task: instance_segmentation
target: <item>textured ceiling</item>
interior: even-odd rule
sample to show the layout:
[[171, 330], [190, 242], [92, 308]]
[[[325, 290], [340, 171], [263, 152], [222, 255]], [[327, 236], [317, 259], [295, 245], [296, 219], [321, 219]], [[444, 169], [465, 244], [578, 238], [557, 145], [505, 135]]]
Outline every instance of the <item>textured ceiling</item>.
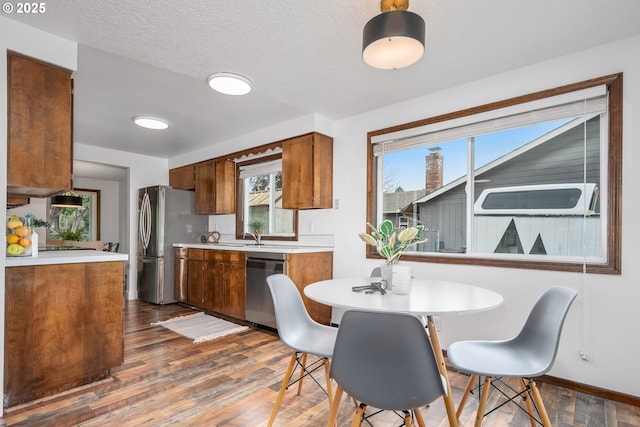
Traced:
[[[640, 0], [412, 0], [408, 9], [422, 16], [427, 24], [426, 53], [417, 64], [394, 72], [369, 68], [361, 59], [362, 27], [380, 11], [378, 0], [318, 0], [296, 1], [255, 0], [235, 1], [203, 0], [57, 0], [46, 3], [47, 11], [40, 15], [3, 15], [79, 43], [78, 72], [75, 77], [75, 142], [168, 158], [314, 112], [333, 120], [343, 118], [445, 88], [640, 33]], [[207, 75], [217, 71], [229, 71], [245, 75], [254, 83], [254, 91], [246, 97], [231, 97], [215, 93], [206, 86]], [[155, 132], [135, 127], [130, 117], [141, 114], [165, 117], [171, 126], [167, 131]]]

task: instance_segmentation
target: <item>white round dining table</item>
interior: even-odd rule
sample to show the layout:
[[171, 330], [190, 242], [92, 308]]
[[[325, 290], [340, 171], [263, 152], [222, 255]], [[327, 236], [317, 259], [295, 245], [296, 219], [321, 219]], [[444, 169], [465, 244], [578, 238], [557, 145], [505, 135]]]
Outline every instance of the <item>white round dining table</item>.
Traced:
[[409, 294], [394, 294], [392, 290], [383, 295], [379, 292], [355, 291], [351, 287], [368, 285], [381, 279], [373, 277], [358, 277], [354, 278], [340, 278], [321, 281], [310, 284], [304, 288], [304, 295], [310, 299], [323, 304], [343, 309], [360, 309], [387, 312], [406, 312], [426, 317], [429, 335], [441, 373], [446, 381], [447, 395], [443, 397], [450, 426], [459, 426], [445, 362], [433, 317], [438, 316], [473, 313], [492, 309], [502, 304], [504, 298], [495, 291], [468, 284], [449, 281], [411, 278], [411, 288]]
[[362, 277], [333, 279], [312, 283], [304, 288], [304, 293], [308, 298], [326, 305], [346, 309], [354, 308], [390, 312], [406, 312], [426, 316], [437, 316], [470, 313], [493, 309], [503, 303], [503, 298], [500, 294], [488, 289], [472, 285], [449, 281], [426, 279], [411, 279], [411, 289], [408, 295], [394, 294], [392, 290], [384, 295], [378, 292], [366, 293], [364, 291], [354, 292], [351, 287], [368, 285], [373, 281], [379, 281], [379, 278]]

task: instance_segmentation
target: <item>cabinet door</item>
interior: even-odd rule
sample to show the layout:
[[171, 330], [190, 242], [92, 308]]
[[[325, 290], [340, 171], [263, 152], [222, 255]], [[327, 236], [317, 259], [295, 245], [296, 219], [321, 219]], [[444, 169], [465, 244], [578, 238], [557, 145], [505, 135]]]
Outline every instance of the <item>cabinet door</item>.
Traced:
[[246, 290], [246, 257], [244, 252], [234, 252], [230, 254], [230, 260], [225, 266], [225, 313], [230, 316], [244, 320], [246, 317], [245, 312]]
[[235, 204], [236, 200], [235, 185], [235, 163], [231, 160], [222, 159], [215, 161], [215, 214], [231, 214], [235, 213]]
[[195, 189], [195, 165], [188, 165], [177, 168], [171, 169], [169, 172], [169, 184], [173, 189], [191, 190]]
[[8, 107], [7, 178], [8, 192], [12, 194], [26, 194], [36, 196], [47, 196], [56, 192], [71, 189], [72, 153], [72, 83], [70, 71], [15, 54], [8, 54]]
[[330, 324], [331, 318], [331, 307], [316, 302], [311, 300], [304, 295], [304, 287], [314, 282], [322, 280], [327, 280], [333, 277], [333, 252], [319, 252], [317, 253], [310, 253], [288, 254], [287, 258], [286, 273], [298, 287], [310, 317], [322, 324]]
[[189, 249], [188, 253], [187, 268], [187, 300], [188, 304], [198, 307], [203, 307], [203, 283], [206, 272], [205, 271], [206, 264], [203, 258], [204, 253], [202, 249]]
[[207, 250], [207, 272], [204, 287], [204, 308], [221, 313], [225, 313], [224, 308], [224, 276], [225, 272], [224, 251]]
[[195, 166], [195, 186], [196, 198], [195, 202], [197, 214], [215, 214], [215, 200], [214, 196], [215, 167], [214, 160], [204, 162], [200, 163]]
[[333, 160], [332, 156], [333, 144], [332, 138], [317, 133], [313, 133], [293, 138], [282, 143], [282, 158], [283, 208], [290, 209], [332, 208], [332, 200]]

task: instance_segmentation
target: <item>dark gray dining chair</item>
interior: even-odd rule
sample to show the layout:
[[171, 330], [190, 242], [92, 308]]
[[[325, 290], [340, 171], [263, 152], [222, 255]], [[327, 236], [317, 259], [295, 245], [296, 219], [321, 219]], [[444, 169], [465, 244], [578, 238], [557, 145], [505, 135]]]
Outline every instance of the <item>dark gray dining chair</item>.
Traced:
[[[331, 408], [332, 394], [332, 388], [329, 373], [330, 366], [329, 361], [333, 353], [338, 328], [323, 325], [314, 321], [309, 315], [305, 307], [301, 296], [294, 282], [287, 276], [283, 274], [275, 274], [266, 278], [272, 296], [275, 313], [278, 334], [283, 343], [294, 351], [284, 377], [267, 425], [272, 426], [280, 406], [285, 391], [294, 383], [298, 383], [298, 396], [301, 392], [303, 379], [308, 376], [319, 386], [324, 390], [328, 397], [329, 408]], [[324, 367], [326, 382], [326, 390], [321, 386], [319, 381], [313, 377], [313, 373], [320, 367]], [[293, 374], [296, 367], [300, 368], [300, 376], [294, 380]], [[308, 355], [316, 356], [315, 360], [307, 363]]]
[[332, 360], [330, 375], [336, 381], [337, 386], [327, 426], [331, 427], [335, 425], [342, 395], [345, 392], [360, 403], [355, 412], [352, 421], [352, 426], [361, 425], [368, 406], [382, 410], [390, 410], [402, 414], [406, 426], [413, 426], [413, 414], [420, 427], [425, 425], [419, 408], [432, 402], [445, 394], [445, 382], [440, 373], [431, 344], [422, 323], [418, 317], [407, 313], [376, 312], [360, 310], [347, 310], [343, 315], [339, 329]]
[[[555, 359], [565, 318], [577, 294], [574, 290], [564, 287], [552, 287], [543, 293], [533, 307], [521, 331], [513, 338], [501, 341], [492, 341], [472, 340], [456, 342], [449, 346], [447, 352], [448, 361], [454, 369], [471, 375], [457, 411], [459, 417], [478, 377], [485, 376], [485, 380], [481, 386], [481, 394], [476, 416], [475, 427], [481, 426], [484, 417], [489, 391], [492, 386], [499, 389], [505, 396], [509, 391], [515, 394], [493, 410], [520, 397], [523, 397], [532, 427], [534, 427], [538, 416], [543, 426], [550, 427], [551, 423], [533, 377], [542, 375], [549, 371]], [[508, 385], [503, 379], [507, 377], [518, 378], [519, 391]]]

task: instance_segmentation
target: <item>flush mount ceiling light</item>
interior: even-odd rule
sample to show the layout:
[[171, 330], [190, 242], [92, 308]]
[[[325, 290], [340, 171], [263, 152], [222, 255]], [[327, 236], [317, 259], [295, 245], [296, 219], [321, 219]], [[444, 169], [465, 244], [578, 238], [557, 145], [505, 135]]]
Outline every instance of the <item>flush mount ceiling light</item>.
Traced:
[[65, 192], [65, 193], [53, 196], [50, 201], [51, 206], [54, 207], [79, 208], [83, 206], [82, 201], [82, 197], [75, 194], [71, 192]]
[[208, 83], [211, 88], [218, 92], [229, 95], [244, 95], [249, 93], [252, 89], [250, 80], [238, 74], [223, 72], [215, 73], [208, 77]]
[[168, 128], [168, 124], [164, 121], [158, 118], [147, 116], [137, 116], [133, 118], [136, 125], [146, 128], [150, 129], [161, 130]]
[[424, 51], [425, 45], [425, 21], [418, 15], [408, 11], [408, 0], [382, 0], [380, 8], [383, 13], [371, 19], [364, 27], [363, 34], [362, 54], [365, 62], [372, 67], [382, 69], [397, 69], [411, 65], [420, 59]]

